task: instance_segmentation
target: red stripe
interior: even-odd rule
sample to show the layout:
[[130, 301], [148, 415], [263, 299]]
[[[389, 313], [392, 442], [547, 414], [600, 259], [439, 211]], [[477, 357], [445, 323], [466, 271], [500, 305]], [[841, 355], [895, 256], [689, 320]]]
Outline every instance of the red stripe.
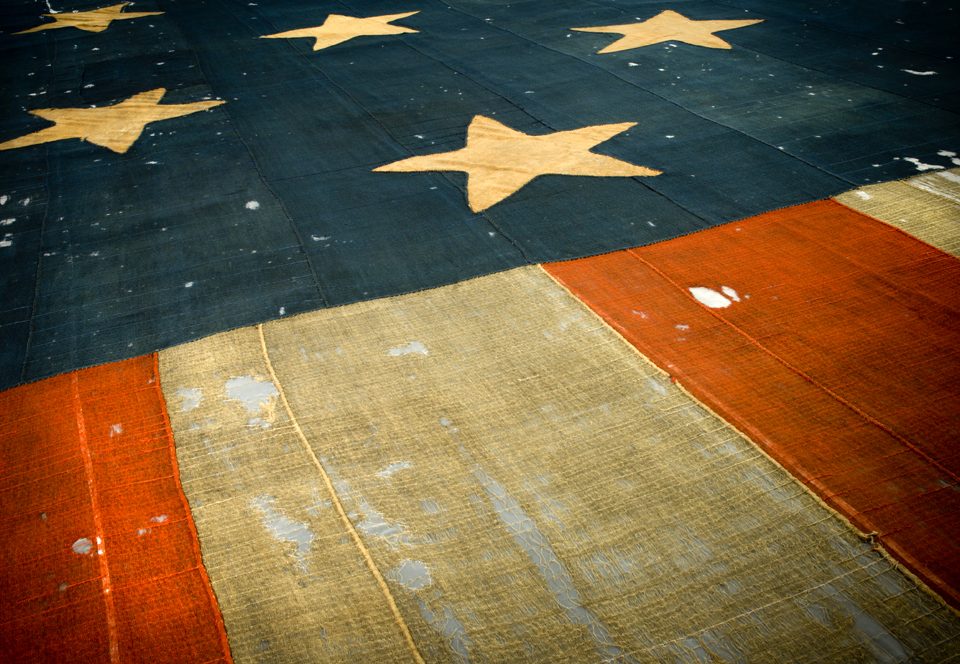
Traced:
[[169, 424], [159, 386], [154, 355], [67, 374], [0, 393], [0, 520], [11, 535], [4, 546], [0, 584], [0, 659], [11, 661], [150, 661], [154, 662], [231, 661], [220, 614], [200, 559], [196, 532], [180, 485]]
[[[762, 215], [660, 244], [577, 261], [547, 265], [546, 269], [615, 327], [642, 352], [676, 378], [697, 397], [736, 426], [864, 531], [875, 532], [888, 549], [954, 605], [960, 605], [960, 447], [960, 295], [960, 261], [870, 218], [829, 200]], [[700, 286], [721, 294], [725, 285], [741, 299], [721, 309], [699, 303], [689, 289]]]

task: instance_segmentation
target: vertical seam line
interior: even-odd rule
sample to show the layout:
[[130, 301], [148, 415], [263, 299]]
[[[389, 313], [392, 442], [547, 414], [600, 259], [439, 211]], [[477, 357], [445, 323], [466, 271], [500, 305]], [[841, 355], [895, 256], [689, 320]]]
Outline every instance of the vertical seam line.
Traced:
[[101, 584], [105, 607], [108, 634], [109, 656], [112, 663], [120, 662], [116, 611], [112, 594], [112, 583], [105, 551], [105, 533], [103, 529], [97, 492], [95, 484], [92, 457], [89, 448], [82, 403], [80, 397], [78, 372], [72, 372], [71, 377], [72, 391], [75, 404], [79, 447], [83, 459], [88, 491], [90, 496], [95, 531], [96, 554], [98, 558], [101, 575]]
[[267, 369], [280, 397], [287, 415], [299, 439], [322, 479], [325, 485], [340, 519], [360, 553], [385, 598], [396, 623], [400, 629], [414, 661], [420, 664], [426, 664], [401, 613], [393, 595], [382, 574], [374, 561], [371, 553], [364, 543], [350, 520], [328, 473], [316, 455], [291, 408], [284, 389], [277, 376], [271, 361], [267, 347], [262, 323], [257, 328], [261, 350]]
[[204, 563], [200, 547], [198, 530], [192, 516], [192, 512], [182, 487], [173, 433], [165, 398], [160, 383], [159, 353], [152, 353], [152, 382], [160, 407], [174, 481], [179, 499], [184, 509], [191, 539], [191, 543], [197, 563], [197, 567], [207, 594], [215, 620], [218, 637], [222, 647], [223, 659], [229, 664], [233, 661], [222, 615]]

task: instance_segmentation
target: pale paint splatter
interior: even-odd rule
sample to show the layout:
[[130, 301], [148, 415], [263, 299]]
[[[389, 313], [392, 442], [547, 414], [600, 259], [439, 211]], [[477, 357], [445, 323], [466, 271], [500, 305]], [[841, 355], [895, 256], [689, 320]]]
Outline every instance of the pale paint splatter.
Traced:
[[413, 467], [412, 463], [408, 461], [401, 461], [392, 463], [382, 470], [376, 473], [377, 476], [385, 479], [391, 477], [399, 471], [408, 469]]
[[189, 388], [181, 387], [176, 390], [176, 395], [181, 399], [180, 412], [188, 412], [198, 408], [202, 400], [202, 390], [199, 388]]
[[944, 167], [940, 165], [922, 163], [918, 158], [907, 157], [903, 160], [908, 162], [913, 163], [918, 171], [937, 170], [943, 169]]
[[294, 556], [300, 569], [306, 572], [307, 560], [315, 536], [306, 523], [294, 521], [275, 508], [276, 497], [263, 495], [252, 499], [249, 505], [261, 513], [263, 525], [274, 538], [282, 542], [292, 543], [297, 547]]
[[249, 376], [237, 376], [227, 380], [225, 386], [226, 395], [229, 399], [241, 402], [248, 412], [254, 415], [259, 415], [262, 409], [269, 408], [279, 393], [274, 384], [268, 380], [262, 380]]
[[396, 357], [411, 354], [429, 355], [429, 351], [423, 343], [419, 341], [413, 341], [403, 345], [395, 347], [388, 350], [387, 355], [392, 357]]
[[432, 578], [428, 567], [422, 561], [405, 559], [390, 572], [390, 578], [395, 581], [408, 590], [417, 591], [432, 585]]
[[710, 308], [726, 308], [732, 305], [732, 300], [720, 293], [710, 288], [697, 286], [699, 287], [692, 287], [688, 289], [698, 302]]
[[91, 553], [93, 549], [93, 542], [88, 538], [84, 537], [76, 540], [72, 545], [72, 550], [79, 555], [87, 555]]

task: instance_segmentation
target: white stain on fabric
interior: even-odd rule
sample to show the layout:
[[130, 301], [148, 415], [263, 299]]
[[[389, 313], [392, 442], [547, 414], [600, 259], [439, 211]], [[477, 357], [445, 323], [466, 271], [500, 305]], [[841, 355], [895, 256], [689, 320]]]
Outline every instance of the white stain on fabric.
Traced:
[[0, 242], [0, 247], [4, 247], [3, 248], [12, 246], [12, 242], [11, 238], [13, 237], [12, 233], [6, 233], [3, 238]]
[[6, 204], [9, 200], [9, 195], [0, 195], [0, 205], [6, 205]]
[[952, 182], [960, 183], [960, 175], [947, 171], [937, 173], [937, 175]]
[[261, 513], [263, 525], [276, 540], [295, 545], [294, 557], [302, 571], [307, 571], [307, 559], [315, 536], [306, 523], [294, 521], [275, 508], [276, 498], [269, 495], [262, 495], [252, 499], [249, 505]]
[[389, 577], [390, 578], [408, 590], [415, 591], [429, 587], [432, 583], [432, 578], [429, 569], [423, 561], [404, 559], [390, 572]]
[[957, 153], [953, 151], [945, 150], [941, 150], [936, 153], [940, 156], [950, 158], [952, 164], [960, 167], [960, 158], [958, 158]]
[[141, 537], [142, 537], [152, 532], [152, 529], [148, 528], [139, 528], [137, 531], [137, 535]]
[[856, 190], [854, 193], [862, 200], [871, 200], [872, 196], [867, 192], [862, 190]]
[[198, 408], [202, 400], [202, 390], [199, 388], [189, 388], [181, 387], [176, 390], [176, 395], [181, 399], [180, 412], [188, 412]]
[[93, 549], [93, 542], [88, 538], [84, 537], [76, 540], [72, 545], [72, 550], [79, 555], [89, 555]]
[[260, 204], [257, 200], [253, 200], [246, 202], [245, 207], [246, 209], [254, 211], [260, 209]]
[[8, 218], [0, 220], [0, 225], [4, 226], [8, 226], [13, 224], [16, 220], [16, 218]]
[[615, 643], [607, 627], [588, 609], [584, 607], [571, 575], [546, 538], [520, 504], [502, 485], [477, 466], [473, 471], [474, 476], [484, 489], [495, 512], [516, 543], [536, 567], [551, 593], [571, 623], [584, 626], [594, 641], [597, 652], [601, 659], [630, 662], [635, 660]]
[[426, 346], [421, 341], [411, 341], [409, 343], [388, 349], [387, 355], [393, 357], [397, 357], [412, 354], [417, 354], [427, 356], [429, 352]]
[[112, 425], [109, 431], [109, 437], [114, 437], [123, 433], [123, 427], [121, 423], [117, 423]]
[[919, 76], [930, 76], [938, 74], [935, 70], [931, 70], [920, 71], [908, 69], [902, 69], [901, 71], [914, 75]]
[[687, 288], [698, 302], [710, 308], [727, 308], [734, 302], [721, 293], [709, 288], [700, 286]]
[[20, 201], [20, 205], [25, 207], [25, 206], [29, 205], [31, 201], [31, 197], [26, 197]]
[[270, 408], [279, 393], [274, 384], [268, 380], [262, 380], [249, 376], [237, 376], [227, 380], [225, 386], [226, 395], [229, 399], [241, 402], [247, 411], [253, 415], [259, 415], [261, 410]]
[[945, 168], [940, 165], [922, 163], [919, 159], [911, 157], [906, 157], [902, 159], [915, 165], [917, 171], [940, 170]]
[[401, 461], [392, 463], [382, 470], [376, 473], [377, 476], [384, 479], [390, 478], [398, 472], [414, 467], [412, 463], [408, 461]]
[[150, 522], [155, 523], [165, 523], [168, 519], [168, 515], [162, 514], [150, 518]]
[[195, 282], [193, 281], [189, 281], [184, 284], [184, 288], [191, 288], [194, 286]]
[[734, 302], [739, 302], [742, 300], [736, 290], [728, 286], [722, 286], [721, 291], [723, 294]]

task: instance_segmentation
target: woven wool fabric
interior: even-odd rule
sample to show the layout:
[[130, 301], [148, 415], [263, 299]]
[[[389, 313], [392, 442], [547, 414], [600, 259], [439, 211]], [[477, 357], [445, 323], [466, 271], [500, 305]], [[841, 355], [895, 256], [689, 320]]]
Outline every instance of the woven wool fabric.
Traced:
[[375, 660], [421, 656], [427, 661], [784, 660], [939, 660], [960, 653], [960, 620], [901, 573], [739, 434], [695, 403], [539, 268], [523, 268], [443, 288], [319, 312], [211, 337], [161, 353], [163, 385], [169, 402], [185, 489], [235, 657], [240, 661]]
[[829, 200], [760, 216], [667, 243], [550, 266], [546, 268], [693, 393], [742, 430], [866, 532], [876, 532], [886, 546], [955, 604], [960, 596], [960, 496], [955, 489], [960, 469], [956, 443], [960, 419], [960, 360], [960, 306], [954, 285], [960, 281], [960, 262], [888, 226]]
[[178, 483], [173, 443], [155, 370], [155, 355], [68, 374], [0, 393], [0, 520], [7, 535], [0, 557], [0, 661], [9, 662], [229, 662], [230, 657], [220, 615], [201, 561], [190, 514]]
[[936, 171], [905, 180], [873, 185], [839, 195], [835, 199], [850, 207], [895, 226], [928, 243], [956, 256], [960, 256], [960, 168]]
[[[926, 0], [926, 4], [859, 0], [813, 9], [800, 0], [729, 0], [666, 6], [620, 0], [421, 0], [413, 7], [391, 0], [203, 0], [142, 0], [126, 8], [110, 0], [73, 0], [61, 7], [36, 0], [6, 0], [0, 8], [0, 261], [0, 389], [98, 363], [133, 357], [218, 332], [301, 312], [429, 288], [532, 263], [570, 259], [656, 242], [781, 207], [829, 197], [853, 187], [913, 175], [917, 168], [949, 167], [960, 148], [960, 96], [949, 0]], [[512, 150], [475, 151], [458, 161], [439, 156], [465, 147], [476, 124], [496, 121], [517, 139]], [[522, 146], [562, 147], [566, 131], [594, 135], [573, 161], [604, 161], [618, 168], [575, 168]], [[469, 204], [493, 183], [498, 196]], [[144, 98], [157, 102], [130, 114]]]

